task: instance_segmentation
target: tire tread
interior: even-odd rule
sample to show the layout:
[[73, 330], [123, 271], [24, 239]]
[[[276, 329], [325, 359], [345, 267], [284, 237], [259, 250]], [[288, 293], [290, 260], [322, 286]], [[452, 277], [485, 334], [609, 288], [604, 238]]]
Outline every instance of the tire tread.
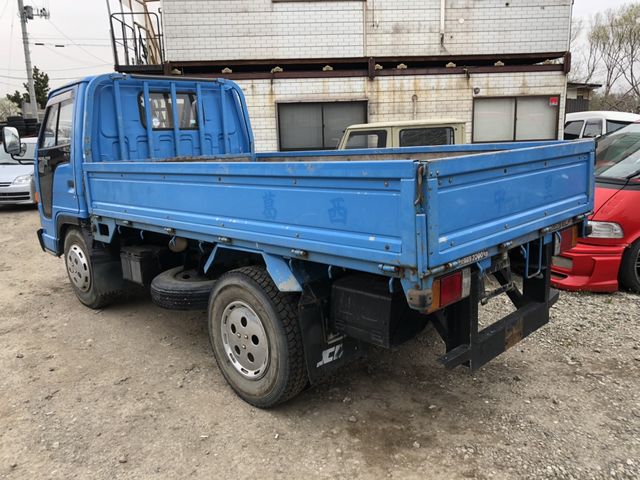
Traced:
[[223, 275], [220, 280], [230, 275], [239, 274], [249, 278], [265, 293], [272, 303], [280, 320], [288, 346], [289, 364], [289, 370], [286, 384], [281, 393], [276, 399], [266, 404], [258, 402], [250, 402], [261, 408], [270, 408], [287, 401], [299, 394], [308, 383], [302, 337], [298, 320], [297, 303], [297, 294], [280, 292], [264, 267], [258, 266], [248, 266], [233, 270]]

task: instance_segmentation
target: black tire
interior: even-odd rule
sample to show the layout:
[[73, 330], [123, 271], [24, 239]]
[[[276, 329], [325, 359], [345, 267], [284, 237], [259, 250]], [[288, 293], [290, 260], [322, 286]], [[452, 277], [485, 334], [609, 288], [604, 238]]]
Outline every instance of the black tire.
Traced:
[[625, 252], [623, 256], [619, 274], [619, 282], [621, 287], [629, 290], [635, 293], [640, 293], [640, 240], [636, 240]]
[[89, 233], [75, 228], [71, 228], [66, 232], [64, 244], [64, 256], [68, 277], [76, 295], [83, 304], [92, 309], [100, 309], [110, 304], [118, 298], [124, 290], [124, 281], [122, 277], [121, 263], [107, 250], [103, 248], [93, 248], [93, 241]]
[[[231, 387], [243, 400], [259, 408], [270, 408], [291, 399], [302, 391], [308, 380], [305, 365], [303, 343], [298, 320], [297, 309], [298, 295], [282, 293], [277, 288], [264, 268], [252, 266], [231, 271], [221, 277], [211, 293], [208, 316], [208, 328], [211, 345], [220, 370]], [[232, 315], [224, 313], [238, 304], [248, 306], [262, 325], [267, 343], [265, 356], [268, 360], [259, 377], [248, 378], [240, 372], [241, 366], [238, 360], [234, 360], [233, 354], [226, 350], [223, 338], [224, 314], [228, 319]], [[245, 351], [240, 351], [239, 360]], [[241, 322], [246, 321], [243, 316]]]
[[206, 310], [207, 308], [210, 294], [216, 281], [200, 275], [194, 270], [187, 270], [181, 266], [166, 271], [156, 276], [152, 281], [150, 290], [152, 301], [159, 307], [171, 310]]

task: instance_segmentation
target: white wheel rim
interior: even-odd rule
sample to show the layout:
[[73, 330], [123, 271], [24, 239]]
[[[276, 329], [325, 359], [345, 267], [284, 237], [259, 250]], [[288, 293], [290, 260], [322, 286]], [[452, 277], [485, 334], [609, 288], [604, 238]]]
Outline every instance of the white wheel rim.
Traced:
[[91, 286], [91, 273], [89, 260], [84, 252], [79, 245], [73, 244], [69, 250], [66, 257], [66, 264], [69, 277], [73, 284], [81, 291], [85, 292], [89, 290]]
[[226, 355], [237, 372], [247, 379], [258, 380], [264, 376], [269, 365], [269, 342], [261, 319], [249, 305], [242, 301], [234, 301], [225, 308], [222, 315], [221, 330], [221, 336]]

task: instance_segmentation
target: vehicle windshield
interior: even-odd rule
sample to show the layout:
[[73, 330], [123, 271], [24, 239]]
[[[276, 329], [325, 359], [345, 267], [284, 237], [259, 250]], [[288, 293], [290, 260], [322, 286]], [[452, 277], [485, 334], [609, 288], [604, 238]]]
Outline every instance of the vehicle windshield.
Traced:
[[635, 123], [617, 131], [604, 138], [599, 142], [596, 155], [596, 176], [600, 178], [623, 180], [637, 179], [640, 175], [640, 123]]
[[15, 156], [15, 159], [9, 154], [5, 152], [3, 146], [0, 145], [0, 165], [7, 165], [28, 164], [34, 163], [36, 143], [24, 143], [26, 150], [23, 156]]

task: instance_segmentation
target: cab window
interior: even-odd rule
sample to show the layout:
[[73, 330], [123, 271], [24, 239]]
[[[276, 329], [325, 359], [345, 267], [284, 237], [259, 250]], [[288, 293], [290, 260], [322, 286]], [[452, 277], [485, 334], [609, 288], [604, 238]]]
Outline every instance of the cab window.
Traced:
[[439, 127], [435, 128], [427, 128], [405, 129], [400, 131], [400, 147], [412, 147], [436, 145], [447, 145], [454, 144], [455, 140], [454, 129], [451, 127]]
[[[172, 101], [170, 93], [162, 92], [151, 92], [149, 96], [152, 130], [162, 130], [173, 129], [173, 110]], [[182, 130], [198, 129], [197, 110], [197, 96], [191, 93], [176, 93], [176, 112], [178, 120], [178, 128]], [[138, 97], [138, 106], [141, 123], [146, 129], [146, 116], [144, 95], [140, 94]]]
[[356, 149], [379, 148], [386, 148], [387, 144], [387, 131], [383, 130], [371, 130], [367, 131], [355, 131], [350, 133], [345, 149]]
[[574, 121], [570, 121], [565, 124], [564, 133], [564, 140], [572, 140], [579, 139], [584, 124], [584, 120], [578, 120]]
[[586, 125], [584, 130], [583, 137], [597, 137], [602, 135], [602, 121], [599, 119], [591, 119], [586, 122]]
[[620, 129], [625, 127], [630, 124], [630, 122], [616, 121], [612, 120], [608, 120], [606, 121], [607, 129], [607, 133], [615, 132], [616, 131]]
[[49, 107], [46, 114], [46, 118], [42, 135], [38, 146], [43, 149], [52, 148], [52, 147], [70, 145], [72, 137], [73, 115], [73, 99], [68, 99]]
[[46, 118], [39, 146], [41, 148], [50, 148], [55, 146], [56, 140], [56, 132], [59, 104], [56, 104], [50, 107], [49, 107], [46, 114]]
[[67, 145], [71, 143], [72, 134], [73, 112], [73, 100], [64, 100], [60, 105], [59, 110], [58, 123], [56, 131], [56, 146]]

